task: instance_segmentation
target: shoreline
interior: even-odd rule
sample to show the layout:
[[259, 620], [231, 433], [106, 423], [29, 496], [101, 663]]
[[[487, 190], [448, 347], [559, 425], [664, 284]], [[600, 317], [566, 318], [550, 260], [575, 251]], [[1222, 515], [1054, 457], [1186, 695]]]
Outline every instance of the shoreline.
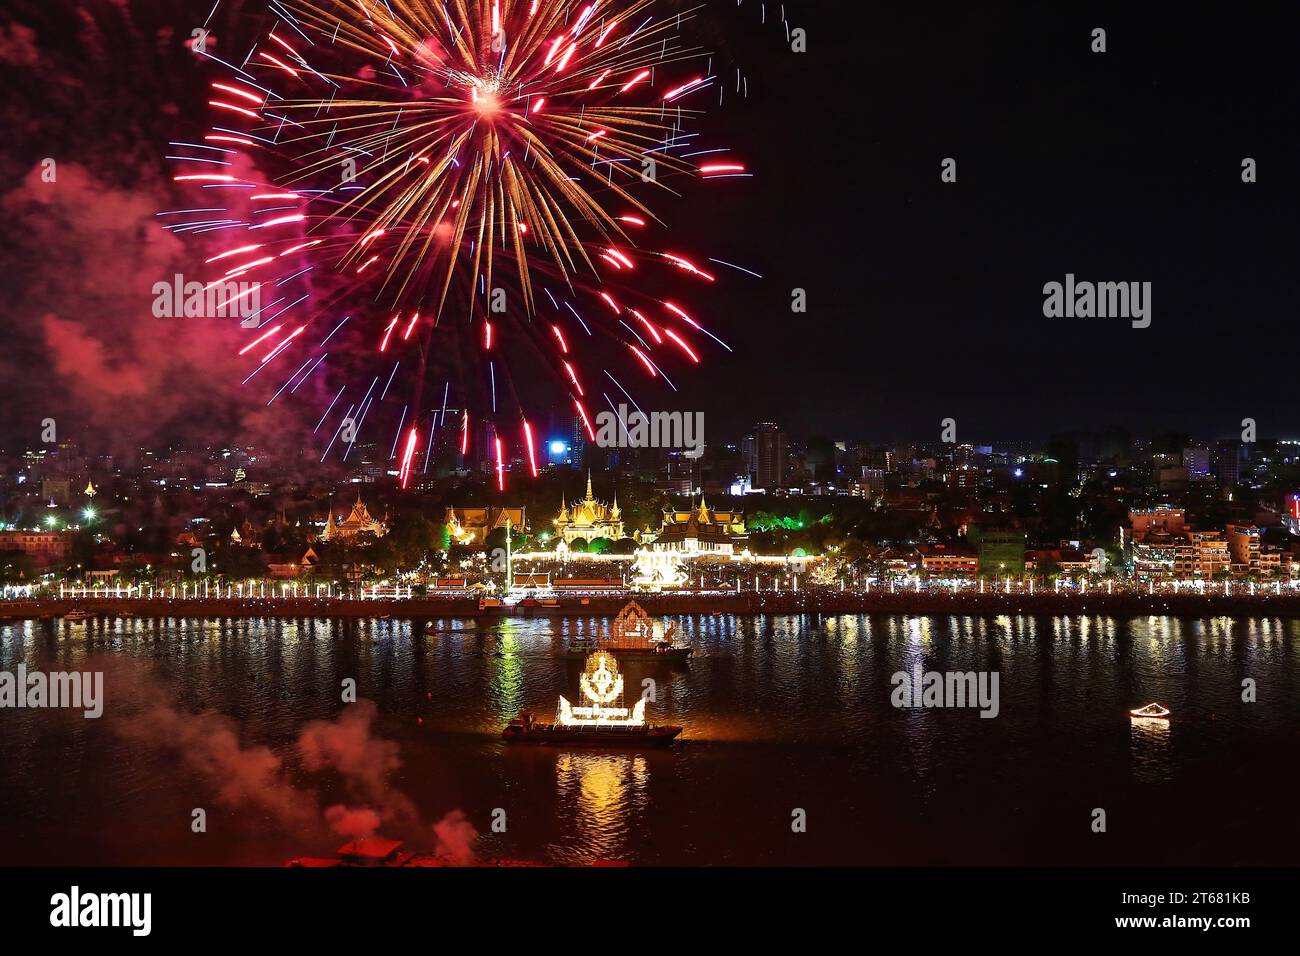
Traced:
[[1189, 594], [1146, 595], [1131, 593], [1074, 595], [985, 593], [959, 595], [909, 592], [864, 594], [830, 591], [693, 594], [618, 594], [562, 595], [554, 607], [516, 605], [480, 608], [477, 596], [355, 600], [351, 599], [283, 598], [129, 599], [125, 598], [43, 599], [0, 603], [0, 620], [52, 620], [74, 610], [111, 618], [123, 614], [143, 618], [392, 618], [422, 620], [447, 617], [500, 618], [615, 616], [629, 601], [636, 601], [652, 616], [691, 614], [840, 614], [1093, 616], [1258, 617], [1300, 618], [1300, 594], [1236, 596]]

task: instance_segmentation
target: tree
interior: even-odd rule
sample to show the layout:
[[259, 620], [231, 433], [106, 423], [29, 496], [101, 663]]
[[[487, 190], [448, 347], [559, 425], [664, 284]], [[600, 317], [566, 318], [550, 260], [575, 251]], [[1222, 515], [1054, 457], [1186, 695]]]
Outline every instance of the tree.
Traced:
[[436, 523], [434, 526], [434, 542], [435, 550], [446, 551], [450, 549], [450, 531], [449, 526], [444, 523]]
[[32, 582], [36, 572], [34, 561], [31, 556], [21, 551], [5, 551], [0, 553], [0, 583], [9, 584], [28, 584]]
[[404, 570], [416, 567], [428, 559], [432, 552], [442, 550], [448, 537], [445, 525], [433, 522], [417, 512], [403, 512], [394, 519], [388, 533], [376, 541], [369, 556], [376, 563], [395, 570]]
[[265, 565], [261, 551], [232, 544], [226, 544], [217, 549], [208, 562], [208, 572], [223, 574], [227, 579], [236, 580], [263, 576]]

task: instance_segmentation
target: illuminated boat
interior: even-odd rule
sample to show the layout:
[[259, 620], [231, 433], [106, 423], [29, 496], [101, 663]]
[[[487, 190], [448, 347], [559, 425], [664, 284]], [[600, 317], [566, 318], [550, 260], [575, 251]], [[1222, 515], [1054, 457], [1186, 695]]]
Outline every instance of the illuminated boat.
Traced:
[[624, 661], [654, 661], [674, 663], [687, 663], [695, 650], [688, 645], [676, 645], [673, 641], [675, 627], [670, 623], [661, 637], [655, 633], [652, 619], [638, 603], [631, 602], [622, 609], [612, 625], [610, 635], [604, 639], [596, 638], [581, 639], [571, 644], [567, 654], [572, 658], [584, 657], [594, 652], [602, 651]]
[[94, 615], [87, 611], [77, 609], [69, 611], [62, 616], [64, 621], [69, 622], [80, 622], [92, 619]]
[[1172, 711], [1154, 702], [1143, 707], [1130, 710], [1130, 718], [1139, 719], [1167, 720]]
[[620, 747], [667, 746], [683, 732], [680, 726], [647, 724], [645, 716], [646, 699], [642, 698], [629, 711], [623, 699], [623, 680], [615, 658], [601, 650], [588, 657], [580, 682], [580, 689], [587, 703], [581, 706], [573, 706], [564, 696], [560, 696], [555, 719], [553, 723], [537, 722], [531, 712], [523, 712], [506, 726], [501, 735], [507, 742], [533, 744], [566, 744]]

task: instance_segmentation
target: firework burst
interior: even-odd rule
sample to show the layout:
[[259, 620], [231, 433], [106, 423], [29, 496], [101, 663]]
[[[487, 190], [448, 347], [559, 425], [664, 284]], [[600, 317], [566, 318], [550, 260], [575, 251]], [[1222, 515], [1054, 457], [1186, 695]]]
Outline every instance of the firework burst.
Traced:
[[[710, 54], [682, 39], [691, 11], [661, 13], [653, 0], [335, 0], [271, 0], [266, 24], [241, 63], [200, 51], [220, 69], [207, 98], [213, 122], [200, 143], [175, 143], [176, 181], [201, 188], [210, 201], [180, 212], [203, 214], [168, 227], [183, 233], [219, 233], [226, 242], [208, 261], [215, 283], [242, 282], [264, 302], [242, 351], [255, 363], [246, 382], [270, 366], [291, 372], [269, 399], [292, 395], [338, 351], [382, 360], [362, 395], [366, 374], [342, 384], [316, 428], [345, 458], [377, 405], [402, 402], [390, 457], [403, 487], [412, 479], [422, 441], [426, 470], [437, 429], [447, 427], [451, 382], [461, 394], [450, 426], [461, 428], [460, 454], [469, 454], [472, 422], [492, 426], [477, 456], [492, 463], [501, 486], [512, 457], [536, 475], [535, 430], [516, 391], [510, 365], [523, 353], [537, 357], [595, 441], [590, 405], [610, 386], [637, 405], [619, 377], [624, 367], [671, 388], [672, 367], [698, 364], [704, 344], [725, 345], [664, 291], [677, 282], [713, 284], [715, 274], [663, 241], [667, 231], [651, 203], [692, 181], [750, 175], [722, 149], [705, 149], [686, 127], [706, 98], [722, 97]], [[425, 386], [443, 364], [455, 369], [440, 390], [441, 408], [426, 409]]]

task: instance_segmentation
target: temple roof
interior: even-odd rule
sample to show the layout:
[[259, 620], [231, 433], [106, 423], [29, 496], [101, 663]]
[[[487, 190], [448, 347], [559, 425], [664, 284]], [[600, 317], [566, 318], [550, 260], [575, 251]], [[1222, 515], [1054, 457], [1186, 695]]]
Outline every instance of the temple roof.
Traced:
[[328, 514], [324, 536], [327, 540], [338, 532], [350, 535], [361, 532], [370, 532], [380, 536], [387, 532], [387, 519], [377, 520], [369, 513], [358, 492], [357, 499], [347, 517], [341, 520], [336, 520], [332, 505]]
[[610, 506], [594, 497], [591, 474], [589, 470], [585, 497], [570, 508], [566, 504], [563, 495], [561, 509], [555, 521], [556, 526], [562, 528], [573, 526], [577, 528], [618, 525], [617, 531], [621, 534], [621, 511], [618, 506], [616, 497]]

